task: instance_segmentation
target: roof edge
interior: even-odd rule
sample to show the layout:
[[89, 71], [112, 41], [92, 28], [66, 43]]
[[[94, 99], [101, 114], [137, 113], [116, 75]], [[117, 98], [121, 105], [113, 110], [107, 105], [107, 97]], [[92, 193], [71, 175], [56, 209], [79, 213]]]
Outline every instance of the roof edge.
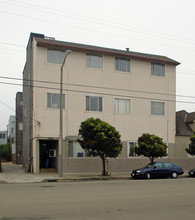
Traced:
[[169, 64], [175, 65], [176, 66], [180, 64], [180, 63], [165, 56], [162, 56], [150, 54], [146, 54], [137, 52], [129, 51], [125, 51], [114, 49], [101, 47], [88, 45], [75, 43], [52, 40], [49, 40], [44, 38], [42, 34], [41, 37], [39, 37], [34, 35], [32, 36], [36, 38], [37, 44], [39, 46], [43, 46], [47, 47], [48, 46], [55, 47], [68, 48], [70, 49], [90, 51], [102, 53], [107, 54], [119, 55], [131, 57], [137, 59], [148, 60], [162, 62]]

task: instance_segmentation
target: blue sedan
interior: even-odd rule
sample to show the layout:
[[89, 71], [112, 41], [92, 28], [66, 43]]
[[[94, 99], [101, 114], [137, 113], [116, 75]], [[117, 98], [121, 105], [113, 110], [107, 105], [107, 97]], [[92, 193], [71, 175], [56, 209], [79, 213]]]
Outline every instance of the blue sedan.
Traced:
[[131, 174], [131, 175], [133, 178], [142, 177], [148, 179], [153, 178], [168, 177], [177, 178], [178, 175], [182, 175], [184, 172], [181, 166], [178, 166], [170, 162], [156, 162], [154, 163], [150, 163], [143, 168], [141, 169], [133, 170]]

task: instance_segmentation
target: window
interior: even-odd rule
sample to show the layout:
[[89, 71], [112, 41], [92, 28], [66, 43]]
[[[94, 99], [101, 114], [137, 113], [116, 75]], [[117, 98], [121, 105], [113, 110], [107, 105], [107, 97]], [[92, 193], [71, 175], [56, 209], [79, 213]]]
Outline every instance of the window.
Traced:
[[114, 109], [115, 113], [125, 114], [129, 114], [130, 112], [130, 101], [129, 99], [125, 99], [115, 98], [115, 104]]
[[130, 59], [122, 58], [115, 58], [115, 70], [120, 71], [126, 72], [130, 72]]
[[164, 64], [156, 63], [151, 63], [151, 75], [156, 76], [164, 77], [165, 75], [165, 65]]
[[157, 168], [163, 168], [163, 164], [158, 162], [153, 165]]
[[86, 56], [86, 66], [91, 68], [102, 69], [103, 69], [103, 60], [102, 55], [95, 54], [91, 54], [87, 53]]
[[[47, 93], [47, 108], [58, 109], [60, 108], [60, 94], [52, 93]], [[63, 94], [63, 99], [62, 97], [63, 101], [62, 99], [62, 106], [64, 110], [65, 108], [65, 94]]]
[[86, 96], [86, 111], [102, 111], [102, 97], [92, 96]]
[[151, 114], [154, 115], [165, 115], [165, 104], [166, 103], [162, 102], [151, 101]]
[[137, 142], [129, 142], [128, 145], [128, 156], [131, 157], [136, 157], [137, 156], [135, 152], [133, 151], [133, 147], [137, 145]]
[[68, 157], [88, 157], [88, 153], [82, 148], [81, 148], [80, 144], [76, 141], [68, 141]]
[[0, 137], [1, 139], [5, 139], [5, 134], [4, 133], [0, 133]]
[[52, 49], [47, 49], [47, 61], [48, 63], [61, 64], [63, 63], [65, 56], [65, 51], [56, 50]]
[[11, 134], [15, 134], [15, 128], [11, 128]]
[[165, 168], [172, 168], [173, 167], [171, 163], [169, 162], [165, 162], [164, 165]]

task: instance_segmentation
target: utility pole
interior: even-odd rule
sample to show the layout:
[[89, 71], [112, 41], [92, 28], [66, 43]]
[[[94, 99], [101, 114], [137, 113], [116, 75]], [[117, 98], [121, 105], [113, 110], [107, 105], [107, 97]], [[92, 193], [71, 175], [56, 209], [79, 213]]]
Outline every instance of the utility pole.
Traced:
[[67, 50], [66, 49], [65, 54], [64, 60], [61, 67], [60, 82], [60, 112], [59, 129], [59, 165], [58, 169], [59, 173], [59, 177], [63, 177], [63, 69], [66, 59], [66, 57], [72, 52], [71, 50]]

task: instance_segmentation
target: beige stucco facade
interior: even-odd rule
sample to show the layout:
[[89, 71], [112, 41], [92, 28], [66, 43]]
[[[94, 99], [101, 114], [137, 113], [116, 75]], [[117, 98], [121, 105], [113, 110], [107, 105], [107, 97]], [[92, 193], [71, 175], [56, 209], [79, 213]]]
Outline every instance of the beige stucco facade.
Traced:
[[[86, 56], [87, 48], [82, 49], [63, 47], [59, 49], [71, 49], [72, 53], [68, 55], [64, 69], [63, 81], [64, 85], [63, 95], [65, 93], [65, 108], [63, 111], [63, 134], [64, 140], [68, 137], [77, 137], [80, 123], [90, 117], [99, 118], [109, 123], [113, 126], [120, 132], [122, 141], [124, 145], [120, 158], [124, 158], [125, 160], [132, 159], [128, 157], [128, 142], [136, 142], [139, 136], [145, 133], [151, 133], [162, 137], [164, 142], [171, 144], [175, 144], [175, 104], [176, 82], [176, 64], [162, 61], [165, 66], [165, 77], [151, 76], [151, 62], [159, 62], [152, 59], [144, 59], [137, 57], [129, 56], [130, 62], [130, 72], [124, 72], [115, 70], [115, 57], [125, 57], [124, 55], [104, 52], [96, 52], [102, 55], [103, 59], [103, 69], [98, 69], [86, 67]], [[33, 159], [33, 169], [36, 173], [40, 172], [40, 164], [39, 159], [40, 148], [39, 146], [40, 140], [58, 140], [59, 136], [59, 109], [52, 109], [47, 107], [47, 93], [59, 93], [60, 72], [61, 64], [47, 63], [47, 48], [52, 48], [53, 40], [45, 46], [39, 45], [36, 38], [32, 38], [32, 77], [32, 107], [33, 111], [32, 116], [32, 143], [31, 148]], [[86, 96], [94, 96], [102, 97], [102, 112], [86, 111]], [[130, 99], [130, 113], [126, 114], [114, 113], [114, 102], [115, 98]], [[64, 170], [68, 173], [68, 163], [74, 161], [78, 166], [79, 160], [91, 160], [88, 158], [72, 158], [68, 159], [68, 142], [65, 141], [63, 152], [64, 164]], [[164, 115], [151, 115], [151, 101], [159, 101], [165, 103], [165, 111]], [[93, 163], [96, 159], [92, 159], [89, 163]], [[58, 153], [58, 146], [56, 145], [57, 155]], [[55, 162], [57, 164], [58, 158]]]

